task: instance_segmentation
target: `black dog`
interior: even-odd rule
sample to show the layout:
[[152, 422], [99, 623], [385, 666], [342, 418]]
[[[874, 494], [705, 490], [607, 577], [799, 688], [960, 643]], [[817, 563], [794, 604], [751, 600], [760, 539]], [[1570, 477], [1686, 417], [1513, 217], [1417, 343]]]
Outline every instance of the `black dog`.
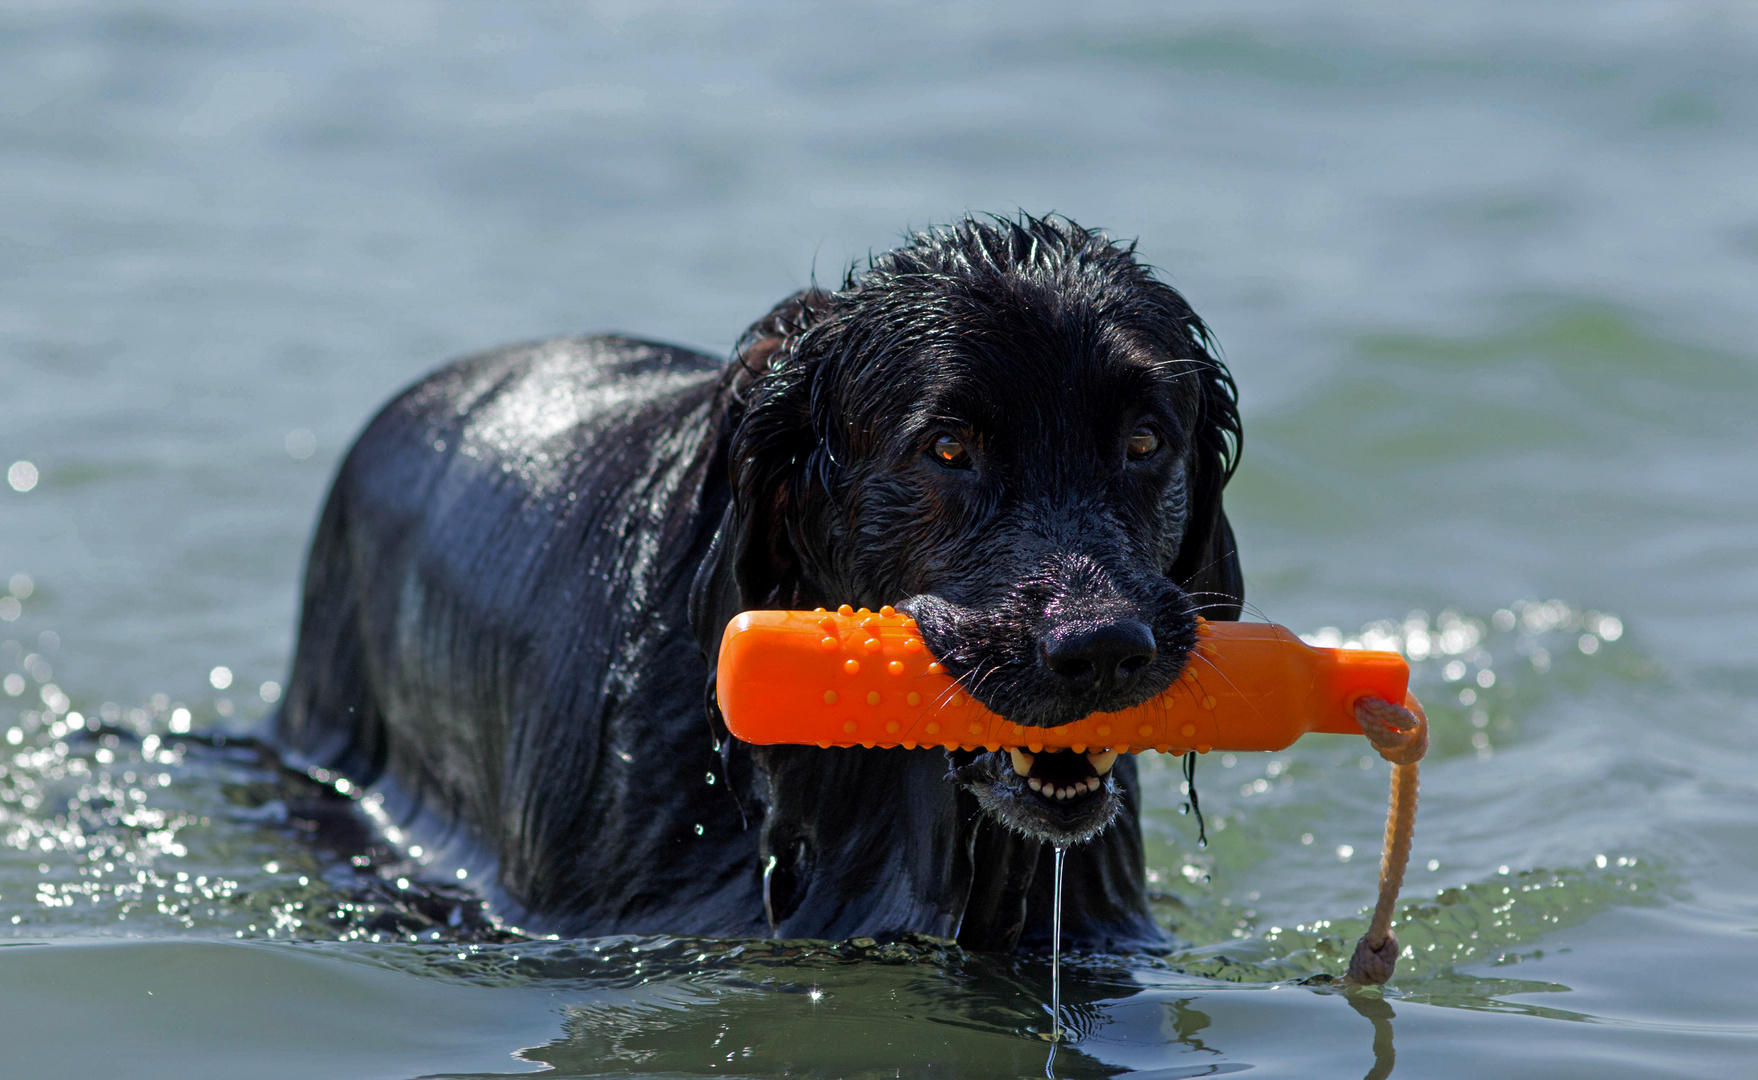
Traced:
[[808, 289], [786, 300], [742, 337], [731, 365], [682, 349], [621, 338], [568, 338], [466, 358], [417, 383], [374, 419], [341, 466], [309, 555], [297, 657], [273, 736], [292, 762], [336, 771], [382, 795], [386, 811], [444, 865], [470, 868], [511, 923], [572, 936], [645, 931], [828, 938], [919, 930], [988, 950], [1048, 940], [1051, 844], [1069, 843], [1064, 933], [1080, 948], [1122, 948], [1163, 939], [1148, 911], [1133, 759], [1099, 755], [751, 747], [729, 740], [713, 703], [712, 664], [726, 622], [741, 609], [893, 604], [915, 616], [931, 649], [980, 702], [1023, 725], [1052, 725], [1146, 701], [1180, 675], [1197, 615], [1236, 618], [1243, 586], [1221, 497], [1240, 439], [1234, 388], [1193, 311], [1122, 247], [1059, 218], [965, 222], [913, 238], [830, 292]]

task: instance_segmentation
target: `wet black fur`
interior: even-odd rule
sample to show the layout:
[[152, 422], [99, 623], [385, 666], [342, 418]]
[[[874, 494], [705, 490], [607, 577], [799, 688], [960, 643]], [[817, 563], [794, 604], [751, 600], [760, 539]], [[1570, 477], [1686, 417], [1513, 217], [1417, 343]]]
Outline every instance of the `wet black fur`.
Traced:
[[[272, 734], [290, 760], [369, 785], [393, 819], [443, 867], [465, 866], [513, 924], [571, 935], [656, 931], [825, 938], [919, 930], [992, 950], [1048, 939], [1050, 837], [1062, 835], [998, 755], [951, 755], [967, 783], [948, 780], [948, 754], [922, 751], [754, 747], [728, 741], [712, 703], [711, 662], [727, 619], [744, 608], [898, 604], [916, 616], [931, 647], [985, 705], [1024, 724], [1046, 725], [1144, 700], [1176, 678], [1193, 637], [1193, 613], [1235, 618], [1243, 590], [1221, 496], [1240, 438], [1232, 384], [1191, 309], [1120, 246], [1060, 219], [973, 220], [915, 237], [830, 290], [796, 293], [744, 334], [730, 365], [687, 350], [621, 338], [567, 338], [480, 355], [442, 369], [396, 399], [370, 425], [341, 466], [310, 551], [295, 667]], [[1160, 940], [1147, 909], [1134, 760], [1124, 756], [1069, 836], [1114, 822], [1068, 855], [1065, 933], [1078, 948], [1120, 948]], [[1040, 662], [1041, 634], [1126, 617], [1152, 627], [1157, 657], [1128, 687], [1072, 691]], [[949, 470], [926, 452], [943, 430], [966, 441], [975, 467]], [[1123, 442], [1142, 423], [1161, 435], [1159, 454], [1132, 462]]]

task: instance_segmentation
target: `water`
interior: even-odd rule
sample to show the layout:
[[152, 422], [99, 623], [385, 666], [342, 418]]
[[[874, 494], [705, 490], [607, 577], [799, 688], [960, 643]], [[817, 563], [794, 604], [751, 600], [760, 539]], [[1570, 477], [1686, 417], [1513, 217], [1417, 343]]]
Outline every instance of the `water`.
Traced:
[[[926, 8], [625, 6], [10, 4], [0, 17], [0, 468], [31, 461], [38, 482], [0, 501], [0, 1030], [9, 1074], [37, 1076], [1007, 1075], [1113, 1075], [1684, 1077], [1744, 1075], [1758, 1053], [1758, 551], [1758, 356], [1748, 330], [1758, 279], [1758, 18], [1737, 3], [1504, 5], [1477, 1], [1431, 10], [1293, 3]], [[1166, 957], [1062, 956], [1062, 1044], [1047, 1044], [1052, 958], [970, 956], [939, 942], [526, 941], [493, 925], [460, 880], [440, 880], [358, 824], [371, 808], [280, 772], [249, 749], [180, 741], [173, 727], [251, 729], [286, 675], [298, 564], [326, 481], [349, 437], [387, 396], [445, 356], [575, 329], [621, 329], [720, 351], [775, 298], [916, 226], [965, 210], [1055, 209], [1133, 236], [1215, 327], [1243, 389], [1246, 462], [1228, 495], [1257, 609], [1307, 634], [1408, 647], [1435, 736], [1396, 934], [1409, 952], [1382, 995], [1335, 987], [1372, 900], [1387, 770], [1358, 740], [1311, 738], [1281, 755], [1209, 756], [1197, 775], [1211, 843], [1199, 848], [1176, 761], [1146, 761], [1148, 862], [1180, 948]]]
[[1051, 1019], [1050, 1041], [1054, 1044], [1061, 1041], [1065, 1034], [1062, 1024], [1061, 995], [1061, 939], [1063, 876], [1066, 847], [1057, 844], [1054, 848], [1054, 862], [1051, 970], [1051, 994], [1049, 1008]]

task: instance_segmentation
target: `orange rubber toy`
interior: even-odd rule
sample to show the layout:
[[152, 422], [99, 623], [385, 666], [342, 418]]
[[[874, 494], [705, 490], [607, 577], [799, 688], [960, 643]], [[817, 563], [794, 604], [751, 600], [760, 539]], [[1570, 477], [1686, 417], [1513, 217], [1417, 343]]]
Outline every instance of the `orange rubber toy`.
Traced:
[[752, 611], [739, 614], [726, 627], [718, 661], [717, 698], [731, 734], [749, 743], [879, 747], [1006, 748], [1184, 752], [1281, 750], [1309, 731], [1360, 735], [1354, 703], [1370, 695], [1396, 704], [1407, 701], [1408, 666], [1399, 653], [1309, 647], [1286, 628], [1273, 624], [1198, 621], [1198, 642], [1181, 677], [1159, 697], [1121, 712], [1093, 714], [1080, 721], [1050, 729], [1011, 723], [974, 701], [929, 653], [913, 620], [884, 606], [877, 614], [844, 606], [837, 611]]

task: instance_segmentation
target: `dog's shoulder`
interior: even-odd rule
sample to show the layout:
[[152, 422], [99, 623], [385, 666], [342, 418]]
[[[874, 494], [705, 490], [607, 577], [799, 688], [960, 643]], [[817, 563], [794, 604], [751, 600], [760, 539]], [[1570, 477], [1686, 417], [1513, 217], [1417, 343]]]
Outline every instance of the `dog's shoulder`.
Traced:
[[712, 385], [720, 376], [722, 360], [688, 348], [613, 335], [560, 337], [472, 354], [442, 366], [407, 389], [386, 406], [373, 426], [385, 426], [413, 421], [427, 426], [478, 429], [489, 436], [522, 433], [524, 438], [543, 438], [611, 414], [622, 414], [648, 400], [661, 400], [686, 390]]
[[634, 473], [662, 466], [670, 447], [709, 431], [725, 362], [691, 349], [618, 336], [567, 336], [464, 356], [431, 372], [392, 399], [368, 424], [343, 462], [338, 487], [353, 500], [391, 514], [431, 515], [443, 490], [492, 489], [504, 500], [547, 502], [559, 491], [577, 490], [617, 460]]

